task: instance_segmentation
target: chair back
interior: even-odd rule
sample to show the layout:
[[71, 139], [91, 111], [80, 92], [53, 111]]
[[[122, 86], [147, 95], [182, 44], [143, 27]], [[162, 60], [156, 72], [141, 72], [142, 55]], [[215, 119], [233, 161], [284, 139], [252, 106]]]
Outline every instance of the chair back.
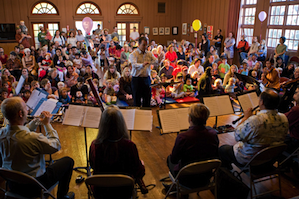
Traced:
[[182, 168], [177, 175], [177, 178], [179, 178], [191, 176], [195, 176], [198, 174], [202, 174], [206, 173], [211, 172], [211, 177], [217, 172], [221, 165], [221, 161], [217, 159], [211, 159], [213, 160], [209, 160], [198, 162], [192, 163]]
[[278, 144], [280, 145], [276, 145], [270, 146], [268, 147], [263, 149], [254, 155], [248, 163], [247, 165], [254, 166], [258, 166], [271, 161], [278, 157], [284, 151], [286, 147], [286, 144]]
[[9, 181], [21, 184], [30, 184], [41, 185], [43, 189], [43, 187], [36, 179], [29, 175], [18, 171], [10, 170], [2, 168], [0, 168], [0, 176], [6, 180], [7, 181]]
[[107, 174], [103, 175], [95, 175], [88, 177], [85, 181], [86, 184], [88, 185], [92, 185], [98, 187], [121, 187], [130, 186], [134, 187], [135, 183], [134, 179], [132, 177], [124, 175], [116, 174]]

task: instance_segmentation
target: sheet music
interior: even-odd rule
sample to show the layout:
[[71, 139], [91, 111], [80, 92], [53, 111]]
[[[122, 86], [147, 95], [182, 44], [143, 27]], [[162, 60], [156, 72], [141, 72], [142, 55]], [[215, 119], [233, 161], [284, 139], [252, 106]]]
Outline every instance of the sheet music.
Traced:
[[135, 109], [135, 115], [134, 130], [149, 131], [151, 132], [152, 130], [152, 125], [153, 121], [152, 110], [145, 110]]
[[85, 112], [82, 124], [83, 127], [94, 128], [98, 128], [99, 126], [102, 112], [100, 108], [94, 107], [85, 107]]
[[244, 111], [245, 111], [249, 108], [253, 108], [252, 109], [259, 105], [259, 99], [256, 93], [257, 92], [250, 92], [252, 93], [248, 93], [243, 95], [238, 96], [238, 101], [239, 101], [241, 106], [243, 110]]
[[189, 108], [179, 108], [175, 110], [178, 112], [177, 113], [178, 121], [180, 125], [180, 130], [187, 130], [189, 127], [188, 114]]
[[175, 109], [171, 109], [167, 110], [161, 110], [160, 109], [159, 114], [161, 125], [162, 128], [164, 133], [177, 132], [179, 132], [181, 127], [180, 128], [180, 123], [178, 122], [178, 118], [177, 113]]
[[65, 115], [64, 116], [63, 124], [65, 125], [80, 126], [82, 121], [83, 116], [84, 118], [84, 113], [85, 107], [83, 106], [69, 105], [69, 107], [66, 111]]
[[15, 90], [15, 91], [17, 95], [20, 93], [21, 89], [22, 88], [25, 81], [25, 77], [24, 79], [23, 75], [21, 75], [19, 81]]
[[45, 100], [37, 110], [34, 115], [35, 116], [40, 116], [43, 111], [47, 111], [51, 113], [52, 113], [56, 106], [57, 101], [51, 100], [46, 100], [46, 102]]
[[135, 114], [135, 109], [120, 109], [120, 111], [121, 111], [127, 126], [127, 129], [130, 130], [134, 130], [134, 126]]
[[232, 114], [234, 113], [229, 96], [230, 95], [225, 95], [221, 96], [205, 97], [203, 99], [204, 104], [209, 108], [210, 112], [210, 116], [216, 116]]
[[29, 108], [34, 109], [42, 98], [47, 98], [47, 94], [46, 94], [35, 89], [35, 90], [32, 91], [31, 95], [26, 104]]

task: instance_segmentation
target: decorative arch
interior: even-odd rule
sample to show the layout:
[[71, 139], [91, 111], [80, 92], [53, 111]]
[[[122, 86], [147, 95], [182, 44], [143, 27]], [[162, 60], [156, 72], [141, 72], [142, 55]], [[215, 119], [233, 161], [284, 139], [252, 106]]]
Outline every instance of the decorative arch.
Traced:
[[125, 3], [121, 5], [120, 5], [118, 9], [117, 10], [117, 15], [139, 15], [139, 11], [137, 7], [137, 6], [132, 3]]
[[58, 10], [56, 6], [50, 2], [46, 1], [44, 1], [36, 3], [32, 9], [32, 10], [31, 14], [36, 15], [59, 15]]
[[94, 15], [101, 15], [101, 13], [100, 9], [95, 3], [91, 2], [84, 2], [78, 6], [76, 10], [76, 14], [81, 15], [87, 14]]

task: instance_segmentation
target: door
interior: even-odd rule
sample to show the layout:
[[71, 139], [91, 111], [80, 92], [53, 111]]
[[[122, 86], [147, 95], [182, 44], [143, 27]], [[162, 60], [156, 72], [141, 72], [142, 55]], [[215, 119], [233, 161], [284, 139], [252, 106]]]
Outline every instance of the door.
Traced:
[[120, 45], [124, 46], [124, 41], [130, 41], [130, 34], [133, 30], [133, 27], [136, 27], [136, 31], [140, 33], [139, 30], [139, 22], [118, 22], [117, 25], [118, 32], [120, 41]]
[[52, 36], [53, 37], [55, 33], [56, 30], [59, 30], [59, 24], [58, 22], [54, 23], [56, 22], [51, 23], [53, 22], [47, 22], [45, 23], [32, 23], [33, 31], [34, 41], [34, 45], [36, 49], [41, 47], [40, 44], [40, 42], [38, 40], [38, 33], [40, 32], [40, 28], [41, 26], [44, 27], [45, 30], [49, 30], [49, 31]]

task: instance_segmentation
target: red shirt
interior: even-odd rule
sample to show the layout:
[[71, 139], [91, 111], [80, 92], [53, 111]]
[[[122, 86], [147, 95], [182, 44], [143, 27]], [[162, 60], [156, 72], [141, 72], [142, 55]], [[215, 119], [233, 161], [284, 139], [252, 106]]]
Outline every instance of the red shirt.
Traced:
[[8, 56], [5, 54], [2, 56], [0, 56], [0, 60], [2, 64], [6, 64], [7, 60], [8, 60]]
[[177, 55], [176, 52], [173, 51], [171, 54], [169, 50], [165, 55], [165, 59], [167, 59], [171, 62], [173, 62], [177, 59]]
[[116, 47], [114, 46], [113, 48], [109, 47], [109, 55], [115, 56], [116, 51]]

